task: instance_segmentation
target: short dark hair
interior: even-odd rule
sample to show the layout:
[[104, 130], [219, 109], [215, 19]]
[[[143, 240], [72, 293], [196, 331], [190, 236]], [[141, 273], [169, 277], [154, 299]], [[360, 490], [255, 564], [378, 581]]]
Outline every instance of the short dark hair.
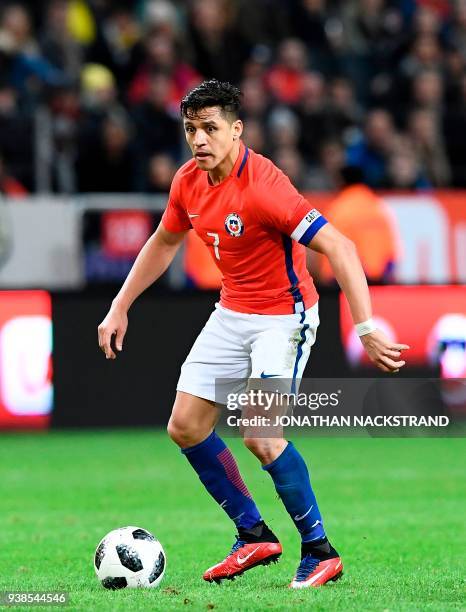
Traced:
[[232, 116], [234, 120], [238, 119], [241, 105], [241, 91], [235, 86], [228, 82], [222, 82], [215, 79], [211, 79], [203, 82], [198, 86], [190, 91], [182, 100], [180, 106], [180, 111], [182, 116], [188, 118], [195, 118], [202, 109], [216, 106], [220, 108], [224, 114]]

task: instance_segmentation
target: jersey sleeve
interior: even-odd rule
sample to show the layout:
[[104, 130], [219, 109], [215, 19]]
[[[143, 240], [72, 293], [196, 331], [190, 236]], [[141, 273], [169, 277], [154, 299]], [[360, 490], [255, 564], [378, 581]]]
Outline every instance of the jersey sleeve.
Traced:
[[328, 222], [319, 211], [312, 206], [296, 189], [285, 174], [271, 164], [272, 168], [267, 168], [263, 178], [255, 189], [255, 205], [259, 218], [263, 223], [276, 229], [302, 244], [307, 246], [320, 229]]
[[171, 186], [167, 205], [162, 217], [161, 221], [166, 229], [171, 232], [175, 233], [187, 230], [193, 228], [186, 210], [181, 204], [179, 179], [177, 175], [175, 175]]

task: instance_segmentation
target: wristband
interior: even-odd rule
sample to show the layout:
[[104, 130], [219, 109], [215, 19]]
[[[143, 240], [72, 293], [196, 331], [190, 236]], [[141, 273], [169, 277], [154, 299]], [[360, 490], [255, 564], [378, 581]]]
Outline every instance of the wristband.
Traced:
[[363, 322], [354, 325], [357, 333], [359, 337], [373, 332], [377, 329], [374, 323], [372, 318], [369, 319]]

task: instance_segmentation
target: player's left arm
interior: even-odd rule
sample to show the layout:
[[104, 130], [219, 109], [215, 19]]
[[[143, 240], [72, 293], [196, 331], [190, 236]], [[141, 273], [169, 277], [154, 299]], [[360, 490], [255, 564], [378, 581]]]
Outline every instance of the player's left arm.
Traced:
[[[335, 277], [338, 282], [348, 301], [355, 325], [371, 320], [372, 310], [370, 296], [366, 278], [354, 243], [343, 235], [334, 227], [330, 223], [326, 223], [314, 236], [307, 246], [312, 249], [327, 256]], [[400, 358], [403, 350], [409, 349], [408, 345], [391, 342], [380, 330], [376, 330], [360, 336], [361, 341], [371, 360], [382, 370], [386, 372], [396, 372], [405, 365], [405, 361]]]
[[[365, 275], [354, 244], [339, 232], [315, 209], [309, 210], [309, 202], [296, 190], [287, 177], [270, 162], [262, 162], [262, 167], [257, 174], [256, 184], [250, 194], [254, 199], [256, 213], [260, 222], [265, 225], [274, 228], [316, 251], [327, 256], [337, 280], [349, 303], [355, 325], [368, 322], [371, 318], [371, 300]], [[409, 349], [408, 345], [392, 343], [380, 330], [367, 328], [359, 332], [362, 343], [371, 360], [384, 372], [396, 372], [406, 364], [400, 359], [402, 350]], [[367, 331], [371, 333], [360, 334]]]

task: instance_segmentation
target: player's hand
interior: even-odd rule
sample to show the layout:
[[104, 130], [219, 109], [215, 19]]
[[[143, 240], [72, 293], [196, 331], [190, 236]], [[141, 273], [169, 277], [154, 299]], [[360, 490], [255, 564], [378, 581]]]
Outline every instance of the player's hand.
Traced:
[[116, 354], [112, 347], [112, 338], [115, 334], [115, 344], [117, 351], [122, 351], [123, 347], [123, 341], [128, 325], [127, 311], [113, 304], [108, 313], [102, 322], [98, 327], [98, 342], [101, 349], [105, 354], [107, 359], [116, 359]]
[[400, 359], [402, 351], [410, 348], [408, 345], [395, 343], [385, 336], [379, 329], [374, 332], [361, 336], [360, 339], [370, 359], [380, 369], [385, 372], [396, 373], [400, 368], [404, 366], [406, 362]]

